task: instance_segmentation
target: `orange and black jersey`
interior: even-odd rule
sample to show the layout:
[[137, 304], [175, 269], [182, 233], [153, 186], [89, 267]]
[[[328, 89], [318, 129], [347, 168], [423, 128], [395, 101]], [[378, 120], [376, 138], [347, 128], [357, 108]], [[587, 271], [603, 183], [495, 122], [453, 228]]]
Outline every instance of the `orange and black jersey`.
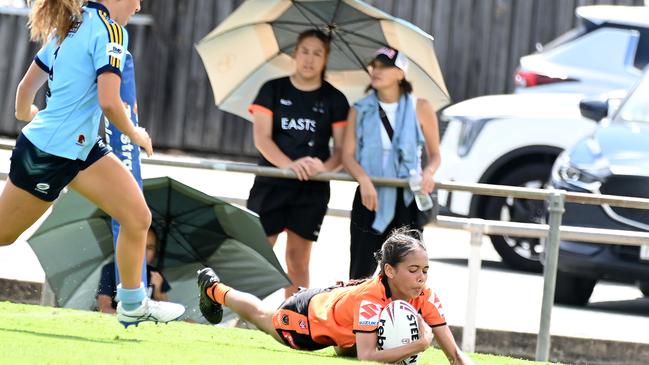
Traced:
[[[307, 156], [316, 157], [325, 162], [330, 156], [329, 142], [332, 136], [332, 128], [344, 127], [349, 109], [348, 101], [342, 93], [328, 82], [324, 81], [319, 89], [311, 91], [303, 91], [294, 87], [289, 77], [285, 77], [267, 81], [261, 88], [253, 103], [249, 106], [249, 111], [261, 112], [272, 116], [272, 138], [282, 152], [292, 160]], [[258, 177], [257, 180], [272, 182], [274, 185], [305, 186], [305, 182], [289, 179]], [[259, 162], [260, 166], [274, 166], [262, 156]], [[309, 184], [322, 185], [327, 183], [319, 182], [306, 182]]]
[[[382, 309], [392, 301], [389, 286], [381, 275], [355, 286], [341, 287], [319, 293], [313, 296], [310, 301], [308, 311], [308, 319], [311, 338], [317, 343], [324, 345], [333, 345], [345, 348], [354, 346], [356, 342], [355, 332], [372, 332], [377, 330], [379, 322], [379, 315]], [[426, 287], [419, 296], [408, 301], [422, 316], [425, 322], [432, 327], [446, 325], [441, 303], [436, 295], [431, 289]]]

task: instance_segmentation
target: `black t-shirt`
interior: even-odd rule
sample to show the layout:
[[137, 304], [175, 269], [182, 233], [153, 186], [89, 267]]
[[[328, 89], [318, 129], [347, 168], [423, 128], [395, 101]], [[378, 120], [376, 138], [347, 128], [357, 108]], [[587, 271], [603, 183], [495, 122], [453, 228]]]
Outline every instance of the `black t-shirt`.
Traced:
[[[325, 81], [320, 88], [312, 91], [303, 91], [294, 87], [288, 76], [267, 81], [261, 88], [250, 109], [260, 108], [266, 112], [272, 113], [272, 138], [282, 152], [293, 160], [307, 156], [317, 157], [324, 162], [330, 157], [329, 142], [332, 136], [332, 128], [344, 126], [349, 108], [348, 102], [344, 94]], [[321, 182], [302, 182], [292, 179], [257, 177], [256, 181], [272, 183], [276, 185], [308, 187], [322, 187], [328, 184]], [[260, 166], [274, 166], [261, 155], [259, 162]]]

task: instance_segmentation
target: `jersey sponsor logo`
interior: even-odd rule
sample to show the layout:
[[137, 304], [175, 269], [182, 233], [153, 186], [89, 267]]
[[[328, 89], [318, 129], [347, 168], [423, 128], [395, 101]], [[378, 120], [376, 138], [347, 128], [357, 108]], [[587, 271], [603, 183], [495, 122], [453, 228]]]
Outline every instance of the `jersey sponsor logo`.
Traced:
[[86, 140], [85, 136], [82, 134], [80, 134], [77, 139], [76, 144], [82, 146], [80, 145], [84, 145]]
[[281, 117], [281, 128], [284, 130], [302, 130], [300, 131], [307, 130], [305, 131], [315, 132], [316, 121], [308, 118], [291, 118]]
[[435, 306], [439, 313], [443, 318], [444, 315], [444, 311], [442, 305], [442, 304], [438, 297], [434, 292], [429, 298], [428, 301]]
[[124, 49], [122, 45], [118, 43], [108, 43], [106, 46], [106, 52], [107, 56], [116, 58], [120, 60], [120, 62], [123, 58], [124, 54]]
[[50, 185], [47, 183], [37, 183], [35, 188], [35, 192], [36, 191], [43, 194], [47, 194], [49, 189], [50, 189]]
[[292, 104], [293, 104], [291, 100], [287, 99], [280, 99], [280, 103], [283, 105], [288, 106], [292, 106]]
[[377, 304], [367, 300], [362, 300], [359, 309], [359, 325], [365, 325], [374, 326], [378, 325], [379, 318], [379, 314], [382, 308]]

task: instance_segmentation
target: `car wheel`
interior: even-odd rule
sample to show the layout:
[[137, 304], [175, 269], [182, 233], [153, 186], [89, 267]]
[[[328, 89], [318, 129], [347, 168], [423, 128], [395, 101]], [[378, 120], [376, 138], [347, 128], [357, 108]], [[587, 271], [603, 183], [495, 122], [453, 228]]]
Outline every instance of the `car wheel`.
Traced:
[[[503, 260], [506, 265], [518, 270], [537, 272], [542, 272], [542, 265], [540, 261], [543, 245], [541, 239], [531, 238], [491, 235], [492, 244]], [[496, 197], [487, 197], [485, 208], [485, 219], [527, 223], [546, 223], [547, 208], [544, 201]], [[543, 188], [547, 183], [551, 170], [551, 164], [532, 164], [519, 167], [496, 182], [501, 185], [518, 186], [533, 188]]]
[[554, 301], [558, 304], [562, 304], [578, 306], [583, 306], [587, 304], [597, 281], [596, 279], [585, 278], [559, 271], [557, 273]]
[[645, 297], [649, 297], [649, 282], [642, 282], [639, 284], [639, 288], [640, 290], [644, 296]]

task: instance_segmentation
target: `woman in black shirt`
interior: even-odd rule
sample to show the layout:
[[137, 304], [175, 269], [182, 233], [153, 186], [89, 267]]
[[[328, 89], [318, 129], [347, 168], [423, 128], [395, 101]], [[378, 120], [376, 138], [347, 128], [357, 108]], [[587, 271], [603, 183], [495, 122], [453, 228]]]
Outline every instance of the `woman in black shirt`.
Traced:
[[[349, 105], [344, 95], [324, 79], [329, 47], [329, 37], [316, 29], [303, 32], [298, 37], [294, 53], [296, 72], [290, 76], [271, 80], [263, 85], [249, 110], [253, 115], [254, 124], [253, 129], [255, 146], [261, 154], [259, 165], [291, 169], [296, 173], [298, 180], [257, 176], [250, 192], [247, 207], [258, 214], [270, 242], [273, 246], [282, 230], [287, 232], [286, 260], [289, 277], [293, 284], [284, 291], [287, 298], [300, 287], [309, 287], [309, 261], [312, 243], [317, 239], [329, 199], [329, 183], [308, 180], [322, 171], [336, 171], [341, 165], [341, 151], [343, 132]], [[329, 141], [333, 136], [333, 152], [329, 146]]]

